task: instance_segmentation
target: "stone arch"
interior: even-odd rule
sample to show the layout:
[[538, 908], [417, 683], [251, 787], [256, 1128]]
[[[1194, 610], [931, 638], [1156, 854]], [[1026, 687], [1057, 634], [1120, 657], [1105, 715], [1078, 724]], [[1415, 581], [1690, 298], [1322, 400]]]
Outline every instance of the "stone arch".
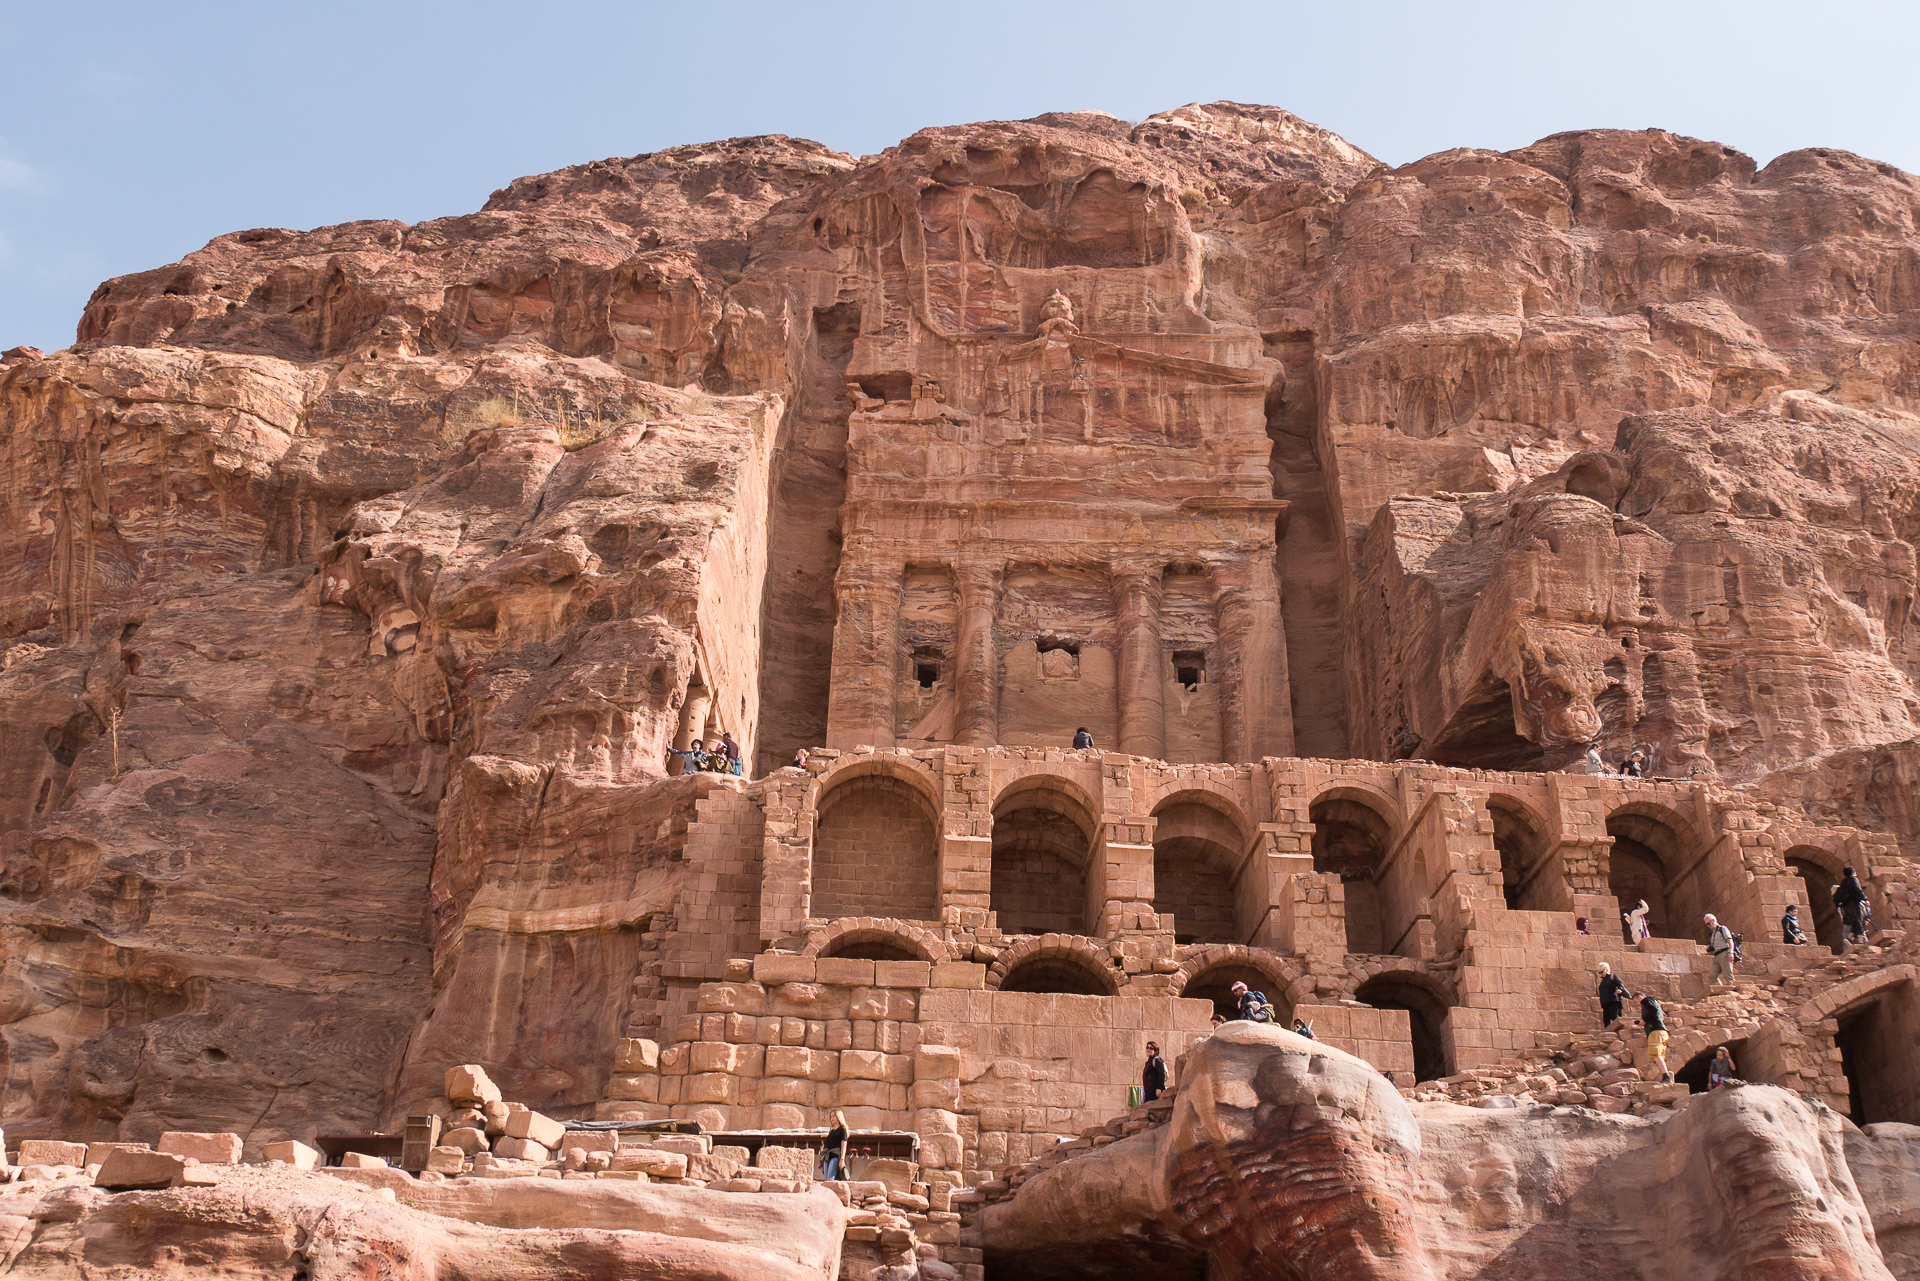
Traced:
[[1049, 774], [1029, 774], [1003, 787], [994, 801], [988, 904], [1005, 934], [1089, 933], [1091, 912], [1086, 885], [1089, 857], [1098, 829], [1098, 811], [1091, 798], [1072, 780]]
[[1427, 971], [1403, 967], [1382, 966], [1356, 976], [1353, 999], [1377, 1009], [1402, 1010], [1408, 1014], [1416, 1083], [1448, 1076], [1451, 1070], [1441, 1029], [1455, 1001], [1451, 984], [1443, 983]]
[[1746, 1028], [1729, 1030], [1727, 1035], [1719, 1039], [1709, 1039], [1702, 1033], [1694, 1032], [1670, 1042], [1667, 1055], [1668, 1064], [1673, 1069], [1676, 1083], [1686, 1085], [1692, 1094], [1708, 1093], [1707, 1080], [1708, 1070], [1718, 1048], [1726, 1045], [1735, 1063], [1736, 1074], [1741, 1080], [1754, 1081], [1753, 1069], [1745, 1057], [1751, 1031]]
[[1230, 943], [1244, 936], [1238, 919], [1234, 880], [1252, 832], [1238, 806], [1208, 789], [1171, 789], [1157, 802], [1152, 814], [1158, 822], [1154, 839], [1154, 911], [1172, 916], [1178, 945]]
[[987, 987], [994, 990], [1060, 992], [1096, 995], [1117, 995], [1123, 978], [1114, 968], [1110, 954], [1087, 939], [1058, 934], [1048, 934], [1024, 940], [1003, 952], [989, 968], [986, 978]]
[[1920, 1124], [1920, 1067], [1911, 1050], [1920, 1033], [1920, 1000], [1915, 991], [1916, 966], [1905, 963], [1839, 983], [1801, 1007], [1796, 1017], [1804, 1030], [1830, 1017], [1839, 1027], [1831, 1040], [1840, 1054], [1842, 1073], [1847, 1084], [1849, 1117], [1859, 1126], [1887, 1120]]
[[1807, 844], [1798, 844], [1786, 850], [1782, 856], [1785, 868], [1803, 883], [1809, 912], [1801, 927], [1820, 944], [1837, 954], [1844, 951], [1844, 924], [1832, 899], [1832, 894], [1843, 874], [1845, 859], [1823, 848]]
[[1322, 788], [1309, 803], [1309, 818], [1313, 825], [1312, 850], [1314, 871], [1339, 878], [1345, 891], [1346, 948], [1349, 953], [1382, 953], [1386, 948], [1375, 876], [1398, 838], [1398, 807], [1385, 794], [1368, 785], [1345, 782]]
[[1608, 853], [1608, 884], [1623, 913], [1632, 911], [1643, 897], [1649, 906], [1647, 920], [1650, 934], [1655, 937], [1690, 938], [1695, 934], [1687, 922], [1679, 919], [1685, 907], [1672, 901], [1673, 878], [1687, 867], [1687, 854], [1699, 844], [1690, 822], [1669, 807], [1650, 801], [1631, 801], [1608, 812], [1606, 827], [1613, 843]]
[[1568, 910], [1572, 907], [1571, 888], [1541, 865], [1550, 846], [1549, 825], [1533, 806], [1511, 793], [1491, 792], [1484, 797], [1484, 805], [1494, 827], [1493, 840], [1501, 862], [1503, 895], [1509, 910]]
[[937, 828], [942, 807], [938, 786], [927, 767], [911, 756], [864, 754], [843, 757], [814, 779], [807, 795], [806, 808], [817, 818], [823, 807], [822, 802], [839, 786], [853, 779], [874, 776], [883, 776], [897, 780], [910, 787]]
[[1233, 944], [1223, 944], [1186, 949], [1183, 961], [1172, 977], [1172, 988], [1178, 996], [1214, 1001], [1216, 1012], [1231, 1018], [1230, 985], [1237, 980], [1266, 993], [1275, 1006], [1276, 1018], [1289, 1021], [1294, 1007], [1312, 996], [1311, 983], [1304, 981], [1299, 966], [1269, 950]]
[[[838, 920], [810, 936], [802, 955], [819, 957], [858, 956], [862, 959], [910, 959], [941, 963], [953, 959], [950, 949], [939, 935], [910, 921], [885, 918], [855, 917]], [[867, 957], [854, 950], [867, 947], [896, 950], [907, 955]]]
[[813, 818], [810, 913], [814, 918], [867, 917], [930, 920], [939, 919], [939, 805], [924, 774], [894, 757], [865, 757], [823, 775], [815, 786], [810, 807]]

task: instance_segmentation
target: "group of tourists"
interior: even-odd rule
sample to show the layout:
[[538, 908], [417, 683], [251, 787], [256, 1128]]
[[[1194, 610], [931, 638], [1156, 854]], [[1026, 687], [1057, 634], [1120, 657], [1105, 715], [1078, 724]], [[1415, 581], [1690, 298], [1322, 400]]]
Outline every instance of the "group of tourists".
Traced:
[[1589, 744], [1583, 757], [1588, 775], [1617, 775], [1622, 777], [1637, 778], [1646, 777], [1649, 768], [1646, 754], [1640, 750], [1633, 750], [1616, 771], [1604, 762], [1596, 742]]
[[[1832, 901], [1839, 913], [1844, 927], [1844, 942], [1865, 944], [1871, 917], [1871, 903], [1852, 865], [1844, 867], [1843, 877], [1832, 891]], [[1797, 905], [1789, 904], [1781, 923], [1783, 941], [1788, 944], [1803, 944], [1808, 941], [1797, 913]]]
[[697, 739], [689, 750], [667, 748], [668, 757], [676, 757], [684, 761], [688, 772], [709, 772], [742, 776], [743, 770], [739, 747], [729, 732], [724, 732], [720, 738], [712, 740], [710, 745], [702, 746]]
[[[1212, 1027], [1217, 1028], [1229, 1021], [1246, 1021], [1261, 1024], [1271, 1024], [1277, 1021], [1274, 1008], [1264, 992], [1252, 989], [1244, 982], [1237, 981], [1230, 986], [1235, 1009], [1233, 1020], [1217, 1013], [1212, 1018]], [[1140, 1102], [1151, 1102], [1160, 1097], [1167, 1087], [1167, 1067], [1157, 1042], [1147, 1041], [1140, 1091]], [[1309, 1040], [1318, 1040], [1311, 1020], [1295, 1017], [1289, 1030]]]

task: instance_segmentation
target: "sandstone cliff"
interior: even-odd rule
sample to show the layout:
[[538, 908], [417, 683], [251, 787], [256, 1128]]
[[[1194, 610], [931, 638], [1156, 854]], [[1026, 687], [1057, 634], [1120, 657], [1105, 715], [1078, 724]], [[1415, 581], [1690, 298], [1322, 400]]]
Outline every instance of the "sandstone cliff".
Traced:
[[[726, 789], [666, 754], [726, 730], [761, 775], [827, 739], [847, 502], [893, 500], [936, 473], [966, 521], [1012, 500], [1005, 456], [1053, 442], [1059, 497], [1115, 458], [1138, 487], [1115, 510], [1185, 485], [1196, 551], [1242, 539], [1278, 579], [1228, 599], [1274, 633], [1274, 661], [1229, 685], [1267, 683], [1273, 715], [1221, 704], [1216, 735], [1269, 751], [1537, 770], [1642, 745], [1663, 773], [1752, 783], [1913, 844], [1913, 811], [1829, 779], [1828, 761], [1907, 758], [1920, 704], [1913, 527], [1920, 484], [1920, 187], [1912, 176], [1837, 151], [1796, 151], [1761, 169], [1730, 148], [1655, 131], [1564, 134], [1510, 154], [1450, 151], [1395, 170], [1282, 110], [1217, 103], [1126, 124], [1092, 112], [928, 130], [863, 161], [785, 137], [732, 140], [517, 179], [468, 217], [225, 235], [179, 263], [101, 285], [64, 353], [9, 352], [0, 367], [7, 506], [0, 524], [0, 929], [9, 1130], [149, 1138], [167, 1128], [237, 1128], [259, 1145], [303, 1123], [363, 1127], [430, 1093], [446, 1065], [483, 1059], [515, 1096], [568, 1115], [602, 1098], [615, 1038], [654, 1025], [689, 892], [680, 857], [690, 823], [724, 821]], [[1176, 468], [1157, 445], [1245, 422], [1259, 447]], [[1073, 576], [1014, 599], [1044, 623], [1046, 593], [1106, 594]], [[907, 723], [930, 742], [953, 736], [931, 693]], [[1095, 631], [1071, 657], [1089, 672], [1125, 638]]]

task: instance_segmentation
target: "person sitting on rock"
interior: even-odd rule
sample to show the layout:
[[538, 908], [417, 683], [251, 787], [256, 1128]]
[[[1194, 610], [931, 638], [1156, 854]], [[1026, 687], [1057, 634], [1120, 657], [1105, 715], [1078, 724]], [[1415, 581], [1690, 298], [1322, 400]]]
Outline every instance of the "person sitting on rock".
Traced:
[[1728, 1048], [1724, 1045], [1717, 1048], [1715, 1055], [1708, 1068], [1708, 1087], [1709, 1091], [1719, 1088], [1728, 1081], [1736, 1079], [1737, 1068]]
[[1296, 1034], [1310, 1040], [1318, 1040], [1317, 1036], [1314, 1031], [1312, 1021], [1295, 1017], [1292, 1029]]
[[796, 768], [805, 769], [808, 761], [808, 751], [804, 747], [796, 750], [795, 757], [791, 763], [791, 767]]
[[1661, 1083], [1671, 1083], [1674, 1079], [1665, 1057], [1668, 1034], [1664, 1020], [1664, 1013], [1658, 1000], [1648, 992], [1640, 995], [1641, 1013], [1640, 1024], [1645, 1028], [1647, 1037], [1647, 1053], [1649, 1061], [1659, 1067]]
[[1804, 944], [1806, 939], [1797, 916], [1797, 905], [1789, 904], [1782, 919], [1781, 925], [1784, 943], [1789, 944]]
[[1083, 726], [1076, 729], [1072, 742], [1072, 747], [1077, 750], [1090, 749], [1094, 746], [1094, 740], [1087, 728]]
[[1167, 1083], [1167, 1067], [1156, 1042], [1150, 1041], [1146, 1045], [1146, 1058], [1142, 1072], [1142, 1102], [1151, 1102], [1159, 1098]]
[[1622, 764], [1620, 772], [1623, 777], [1643, 778], [1645, 770], [1643, 752], [1633, 751], [1627, 761]]

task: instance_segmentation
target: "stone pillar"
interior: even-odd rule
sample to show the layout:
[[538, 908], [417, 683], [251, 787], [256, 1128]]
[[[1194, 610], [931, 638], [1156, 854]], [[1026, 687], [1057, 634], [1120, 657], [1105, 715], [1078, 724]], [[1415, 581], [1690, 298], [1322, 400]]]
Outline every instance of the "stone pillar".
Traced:
[[1124, 567], [1114, 570], [1113, 590], [1119, 633], [1118, 706], [1118, 747], [1121, 752], [1151, 759], [1165, 758], [1164, 700], [1165, 662], [1160, 640], [1161, 570]]
[[834, 583], [839, 612], [834, 635], [826, 746], [847, 751], [862, 745], [891, 749], [895, 744], [897, 634], [903, 571], [899, 563], [843, 561]]
[[1247, 561], [1222, 563], [1214, 567], [1216, 621], [1223, 751], [1228, 762], [1254, 762], [1269, 756], [1292, 756], [1294, 749], [1287, 669], [1272, 548], [1255, 549]]
[[[671, 744], [676, 750], [685, 751], [690, 749], [696, 736], [704, 733], [712, 696], [707, 686], [690, 682], [681, 707], [679, 724]], [[687, 763], [677, 756], [669, 761], [669, 774], [677, 775], [686, 771]]]
[[999, 667], [996, 647], [995, 626], [1002, 567], [997, 564], [976, 563], [958, 565], [955, 575], [958, 599], [957, 690], [954, 743], [964, 746], [989, 747], [998, 744]]

